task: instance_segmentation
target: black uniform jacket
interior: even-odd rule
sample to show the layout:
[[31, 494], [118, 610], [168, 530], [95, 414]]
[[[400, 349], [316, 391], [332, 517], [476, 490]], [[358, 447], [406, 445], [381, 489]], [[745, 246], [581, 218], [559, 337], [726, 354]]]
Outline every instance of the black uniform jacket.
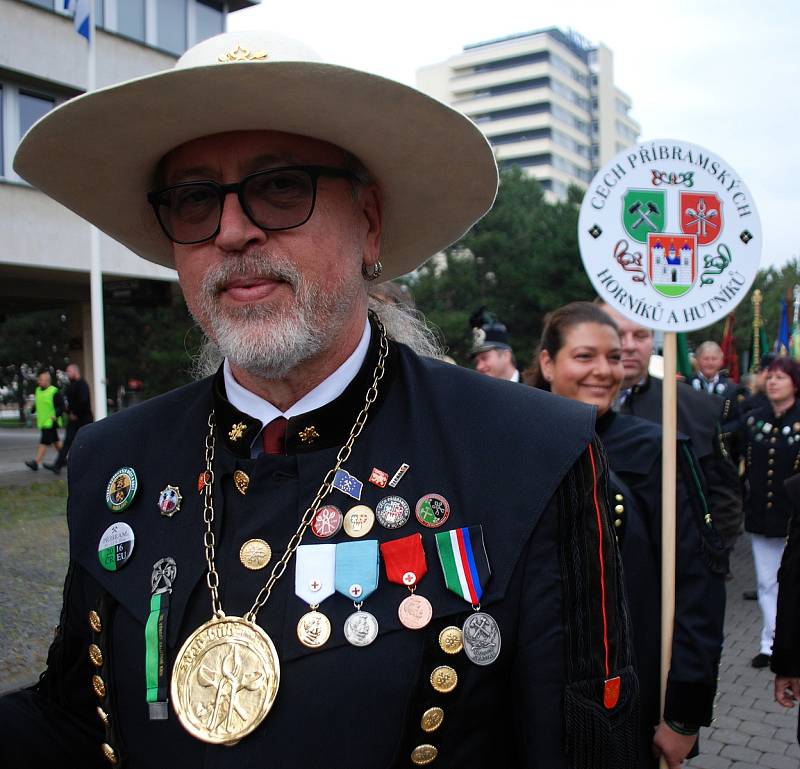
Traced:
[[88, 385], [84, 379], [70, 381], [67, 387], [65, 393], [69, 413], [75, 416], [79, 425], [84, 425], [93, 422], [93, 417], [91, 407], [90, 391]]
[[[659, 426], [645, 420], [609, 411], [598, 420], [598, 434], [606, 450], [611, 471], [615, 525], [621, 546], [626, 592], [630, 609], [641, 694], [643, 732], [648, 746], [652, 739], [654, 726], [660, 719], [659, 697], [661, 546], [661, 480], [662, 432]], [[726, 559], [707, 507], [696, 462], [688, 440], [681, 435], [677, 445], [678, 477], [676, 508], [676, 608], [671, 660], [664, 715], [669, 720], [705, 726], [711, 722], [723, 636]]]
[[796, 474], [784, 482], [785, 489], [792, 503], [793, 511], [789, 534], [778, 574], [779, 588], [775, 636], [771, 661], [771, 668], [777, 675], [796, 677], [800, 677], [800, 474]]
[[[742, 503], [737, 468], [730, 458], [721, 438], [719, 425], [723, 406], [722, 400], [717, 396], [699, 392], [684, 383], [678, 383], [677, 414], [677, 429], [690, 439], [692, 448], [703, 472], [710, 507], [715, 525], [726, 547], [731, 546], [741, 531]], [[662, 419], [663, 381], [649, 375], [643, 383], [634, 387], [621, 408], [621, 413], [630, 414], [661, 425]]]
[[[362, 606], [377, 618], [381, 632], [371, 645], [358, 649], [346, 641], [342, 625], [354, 609], [353, 601], [336, 593], [319, 606], [333, 626], [330, 640], [318, 650], [303, 647], [296, 636], [298, 621], [310, 608], [294, 594], [294, 559], [256, 619], [276, 645], [281, 667], [280, 687], [273, 707], [260, 726], [234, 746], [208, 745], [187, 734], [170, 706], [168, 719], [149, 721], [145, 693], [145, 631], [154, 562], [169, 556], [177, 563], [166, 637], [168, 672], [184, 639], [212, 616], [204, 549], [203, 494], [198, 493], [210, 412], [215, 408], [214, 525], [221, 605], [227, 615], [243, 616], [250, 608], [336, 458], [365, 399], [376, 362], [375, 332], [362, 371], [335, 402], [289, 421], [285, 455], [250, 457], [249, 445], [262, 426], [225, 401], [221, 375], [183, 388], [80, 430], [71, 454], [69, 511], [71, 560], [59, 633], [39, 687], [0, 701], [0, 756], [16, 766], [52, 766], [74, 757], [82, 767], [104, 764], [99, 748], [103, 741], [125, 767], [326, 767], [344, 769], [413, 766], [412, 756], [437, 754], [436, 767], [487, 767], [633, 766], [633, 713], [637, 705], [613, 527], [600, 487], [606, 482], [605, 458], [593, 437], [594, 411], [580, 404], [417, 356], [393, 342], [376, 402], [344, 468], [364, 484], [360, 502], [371, 507], [388, 494], [403, 496], [412, 507], [425, 493], [439, 493], [450, 503], [450, 517], [441, 529], [426, 529], [413, 517], [399, 530], [376, 527], [366, 536], [382, 542], [421, 533], [429, 570], [416, 589], [433, 604], [433, 621], [423, 630], [403, 628], [396, 612], [409, 589], [389, 582], [382, 562], [378, 589]], [[503, 640], [499, 660], [483, 667], [441, 649], [437, 637], [446, 625], [460, 626], [473, 609], [445, 586], [434, 542], [435, 532], [481, 524], [492, 573], [480, 606], [497, 620]], [[105, 571], [98, 562], [98, 543], [107, 526], [125, 520], [137, 534], [133, 555], [120, 571]], [[112, 513], [105, 503], [106, 484], [119, 467], [134, 467], [140, 484], [133, 505], [121, 513]], [[249, 538], [261, 538], [271, 545], [273, 561], [261, 571], [248, 571], [239, 560], [240, 547]], [[159, 514], [158, 495], [168, 484], [181, 489], [181, 507], [171, 518]], [[374, 467], [393, 475], [403, 462], [411, 466], [396, 488], [379, 488], [367, 481]], [[459, 676], [454, 691], [440, 694], [430, 683], [434, 669], [450, 665]], [[422, 731], [421, 717], [432, 706], [443, 709], [444, 721], [434, 733]], [[359, 503], [335, 489], [325, 501], [346, 510]], [[345, 531], [321, 541], [308, 530], [303, 544], [345, 542]], [[239, 469], [250, 477], [246, 495], [238, 492], [232, 474]], [[92, 642], [101, 649], [102, 665], [94, 667], [87, 653]], [[90, 628], [89, 611], [99, 612], [102, 631]], [[95, 711], [98, 704], [109, 717], [104, 729]], [[93, 690], [93, 674], [102, 676], [101, 695]]]
[[786, 537], [792, 513], [792, 505], [783, 481], [800, 471], [800, 402], [796, 400], [793, 406], [777, 418], [771, 406], [754, 409], [741, 417], [737, 427], [743, 442], [745, 455], [745, 530], [769, 537]]
[[716, 395], [723, 400], [723, 407], [720, 422], [723, 423], [730, 419], [738, 417], [749, 394], [747, 388], [731, 379], [725, 374], [720, 374], [710, 393], [707, 380], [698, 372], [688, 380], [688, 384], [698, 391]]

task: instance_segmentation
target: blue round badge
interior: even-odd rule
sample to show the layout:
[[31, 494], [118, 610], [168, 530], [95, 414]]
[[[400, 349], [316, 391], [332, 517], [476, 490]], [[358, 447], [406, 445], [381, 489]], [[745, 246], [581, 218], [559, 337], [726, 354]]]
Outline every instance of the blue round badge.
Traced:
[[110, 510], [114, 512], [120, 512], [128, 508], [133, 500], [138, 486], [138, 482], [136, 474], [132, 467], [124, 467], [117, 470], [112, 476], [107, 486], [106, 495], [106, 503]]

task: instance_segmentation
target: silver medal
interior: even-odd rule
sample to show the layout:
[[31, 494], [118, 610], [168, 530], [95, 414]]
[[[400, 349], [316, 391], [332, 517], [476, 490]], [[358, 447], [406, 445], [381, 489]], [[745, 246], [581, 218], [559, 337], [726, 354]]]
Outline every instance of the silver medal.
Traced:
[[500, 654], [501, 642], [500, 630], [494, 618], [484, 612], [475, 612], [467, 618], [462, 628], [462, 637], [465, 654], [472, 662], [478, 665], [488, 665], [494, 662]]
[[370, 613], [359, 609], [348, 617], [344, 625], [344, 633], [347, 640], [350, 644], [359, 647], [363, 647], [372, 643], [378, 635], [378, 623], [376, 618]]

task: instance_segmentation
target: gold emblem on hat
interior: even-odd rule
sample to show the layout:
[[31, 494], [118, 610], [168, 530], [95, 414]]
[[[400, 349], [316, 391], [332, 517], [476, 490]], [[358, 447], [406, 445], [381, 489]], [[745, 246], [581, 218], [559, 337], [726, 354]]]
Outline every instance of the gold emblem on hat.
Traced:
[[221, 63], [245, 61], [257, 61], [264, 60], [268, 58], [266, 51], [251, 51], [237, 42], [236, 47], [227, 53], [219, 56], [217, 61]]
[[439, 643], [440, 647], [445, 653], [453, 655], [459, 653], [463, 648], [462, 633], [461, 629], [455, 626], [448, 626], [441, 631], [439, 635]]
[[314, 425], [305, 428], [298, 433], [298, 435], [302, 443], [307, 444], [311, 443], [318, 438], [319, 438], [319, 434]]
[[248, 475], [244, 472], [240, 470], [236, 470], [233, 475], [234, 484], [237, 490], [240, 494], [245, 495], [248, 489], [250, 480]]
[[246, 424], [240, 422], [232, 426], [228, 434], [229, 439], [233, 442], [238, 441], [242, 436], [244, 432], [247, 428]]
[[247, 568], [251, 570], [258, 570], [263, 568], [267, 565], [271, 558], [271, 548], [265, 540], [255, 538], [246, 541], [241, 547], [239, 556], [242, 564]]

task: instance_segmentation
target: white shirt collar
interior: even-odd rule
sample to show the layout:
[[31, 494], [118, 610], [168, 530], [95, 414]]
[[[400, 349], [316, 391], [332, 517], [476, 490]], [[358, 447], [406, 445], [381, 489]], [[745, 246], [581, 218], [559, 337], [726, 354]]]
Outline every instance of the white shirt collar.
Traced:
[[247, 389], [236, 381], [231, 371], [228, 359], [224, 360], [223, 373], [227, 399], [238, 410], [262, 422], [262, 427], [281, 415], [288, 419], [317, 409], [335, 400], [346, 388], [355, 377], [365, 360], [371, 336], [369, 321], [367, 320], [360, 342], [344, 363], [323, 381], [283, 413], [272, 404]]
[[520, 380], [520, 374], [519, 370], [515, 369], [510, 379], [510, 381], [518, 383]]

